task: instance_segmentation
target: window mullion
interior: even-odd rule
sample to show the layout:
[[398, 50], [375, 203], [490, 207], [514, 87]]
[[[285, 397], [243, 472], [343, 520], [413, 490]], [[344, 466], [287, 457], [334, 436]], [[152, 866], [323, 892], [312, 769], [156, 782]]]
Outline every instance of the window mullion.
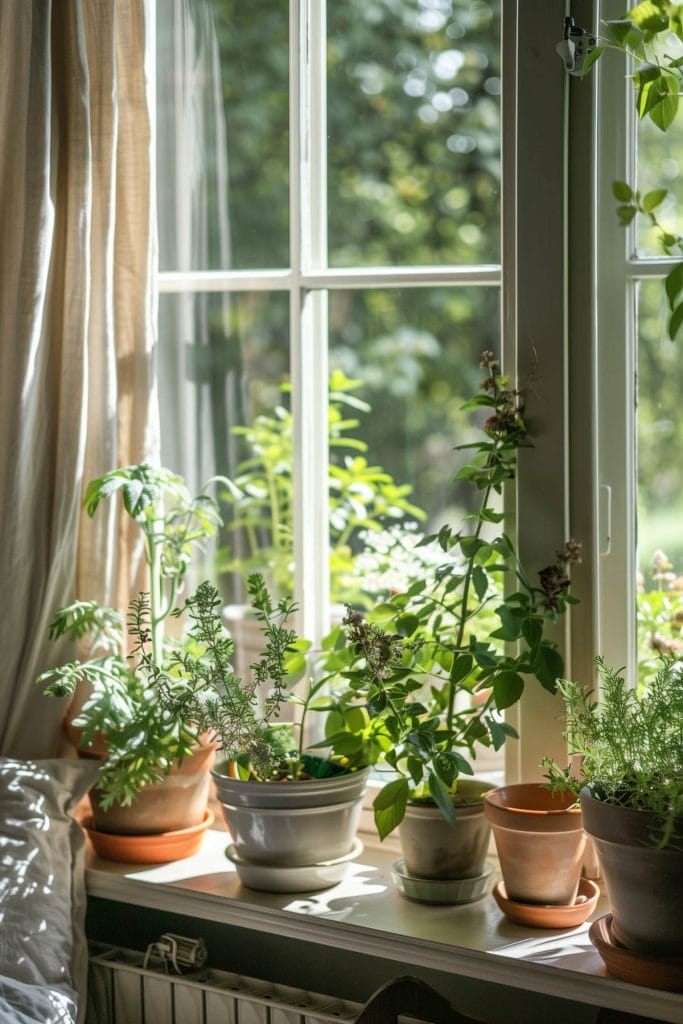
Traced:
[[327, 482], [328, 447], [327, 408], [328, 351], [327, 291], [305, 288], [302, 273], [325, 269], [327, 263], [326, 210], [326, 38], [325, 5], [316, 0], [291, 0], [292, 84], [291, 131], [296, 140], [291, 152], [292, 200], [292, 234], [298, 237], [292, 245], [292, 271], [295, 282], [291, 300], [292, 342], [291, 346], [292, 402], [294, 414], [294, 552], [296, 568], [295, 594], [299, 608], [299, 628], [304, 635], [317, 643], [329, 626], [329, 536]]

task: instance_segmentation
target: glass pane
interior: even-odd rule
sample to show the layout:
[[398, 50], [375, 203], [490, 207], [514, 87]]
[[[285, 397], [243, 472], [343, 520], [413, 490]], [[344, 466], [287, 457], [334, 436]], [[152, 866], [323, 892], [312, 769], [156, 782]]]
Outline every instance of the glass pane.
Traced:
[[[479, 509], [482, 495], [471, 483], [453, 483], [453, 478], [472, 453], [454, 451], [455, 446], [481, 439], [481, 423], [491, 410], [462, 410], [463, 402], [482, 391], [481, 351], [500, 349], [498, 288], [436, 288], [337, 293], [330, 298], [332, 388], [331, 423], [344, 419], [353, 421], [330, 450], [331, 587], [333, 602], [347, 601], [358, 608], [374, 608], [378, 600], [406, 592], [412, 584], [435, 579], [435, 570], [448, 559], [438, 544], [421, 545], [422, 538], [447, 524], [455, 531], [466, 525], [462, 517]], [[503, 754], [477, 745], [476, 771], [480, 773], [502, 772]], [[496, 626], [492, 602], [468, 622], [472, 633], [490, 633]], [[442, 614], [436, 617], [455, 627], [445, 588]], [[346, 408], [343, 401], [349, 396], [366, 404], [362, 408]], [[464, 703], [455, 706], [464, 712], [471, 702], [463, 693]], [[361, 449], [348, 446], [349, 439], [362, 443]], [[346, 378], [356, 383], [344, 392]]]
[[[666, 189], [669, 193], [655, 211], [656, 219], [664, 230], [676, 234], [680, 227], [680, 212], [683, 201], [683, 121], [675, 121], [665, 134], [648, 119], [640, 124], [638, 130], [638, 188], [643, 195], [655, 190]], [[637, 218], [637, 243], [638, 255], [648, 257], [665, 255], [661, 245], [661, 232], [647, 217], [641, 216]]]
[[[655, 217], [664, 232], [678, 233], [680, 222], [676, 217], [676, 210], [683, 199], [683, 125], [678, 118], [664, 133], [647, 115], [644, 120], [637, 123], [637, 188], [643, 196], [655, 190], [667, 189], [668, 194], [662, 203], [655, 208]], [[638, 255], [648, 257], [665, 255], [661, 243], [662, 230], [652, 223], [649, 217], [639, 216], [636, 223]], [[683, 43], [672, 31], [659, 45], [660, 55], [679, 59], [683, 54]]]
[[[347, 393], [366, 404], [362, 409], [347, 406], [341, 397], [339, 410], [358, 422], [344, 434], [367, 447], [359, 451], [340, 443], [331, 448], [331, 461], [346, 471], [331, 479], [332, 600], [361, 600], [360, 588], [368, 589], [369, 560], [355, 564], [355, 554], [390, 541], [377, 530], [411, 525], [409, 532], [433, 533], [446, 522], [457, 526], [466, 512], [473, 511], [476, 500], [471, 487], [451, 482], [464, 456], [453, 451], [455, 445], [471, 442], [477, 433], [476, 416], [460, 409], [465, 400], [478, 392], [481, 379], [480, 356], [483, 349], [500, 350], [498, 288], [437, 288], [334, 293], [330, 299], [331, 365], [343, 387], [332, 377], [333, 396], [345, 388], [340, 374], [357, 383]], [[371, 478], [381, 479], [381, 474], [389, 474], [401, 497], [383, 514], [382, 486]], [[361, 496], [357, 508], [353, 508], [354, 491]], [[363, 520], [353, 531], [349, 524]], [[350, 563], [344, 557], [351, 551]]]
[[500, 0], [399, 0], [389, 3], [349, 0], [345, 3], [328, 3], [328, 99], [329, 257], [331, 266], [360, 266], [498, 263], [500, 247]]
[[[181, 473], [196, 494], [212, 476], [220, 475], [231, 479], [232, 487], [218, 485], [211, 493], [219, 496], [224, 524], [218, 552], [209, 552], [204, 566], [195, 568], [199, 578], [220, 576], [221, 589], [227, 601], [243, 600], [247, 573], [255, 567], [269, 569], [273, 547], [272, 533], [263, 514], [264, 477], [256, 466], [249, 477], [243, 463], [254, 455], [255, 442], [242, 432], [245, 425], [260, 423], [258, 416], [271, 421], [283, 400], [282, 386], [287, 382], [289, 370], [289, 301], [285, 294], [243, 293], [229, 294], [208, 294], [161, 295], [159, 313], [161, 346], [160, 365], [160, 390], [162, 457], [164, 464]], [[277, 465], [282, 479], [291, 481], [291, 446]], [[289, 543], [288, 568], [291, 573], [291, 547]]]
[[233, 0], [177, 0], [171, 5], [159, 2], [157, 20], [157, 112], [159, 257], [161, 271], [288, 267], [288, 0], [260, 0], [257, 6]]
[[639, 287], [638, 333], [638, 545], [639, 579], [638, 615], [639, 666], [642, 673], [652, 669], [659, 650], [683, 650], [683, 461], [683, 420], [680, 415], [680, 397], [683, 392], [683, 366], [678, 345], [669, 341], [666, 330], [666, 298], [661, 280], [642, 283]]

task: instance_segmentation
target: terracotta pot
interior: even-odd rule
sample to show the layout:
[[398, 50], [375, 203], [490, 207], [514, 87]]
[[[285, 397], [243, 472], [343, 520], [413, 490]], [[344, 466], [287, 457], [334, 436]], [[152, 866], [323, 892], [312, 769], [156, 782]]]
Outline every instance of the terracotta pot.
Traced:
[[215, 745], [197, 747], [192, 756], [185, 757], [180, 765], [174, 766], [160, 782], [144, 787], [129, 807], [115, 804], [105, 811], [100, 806], [101, 793], [96, 786], [89, 794], [96, 831], [128, 835], [150, 835], [187, 829], [201, 824], [205, 818], [212, 770], [215, 758]]
[[512, 901], [541, 904], [569, 905], [574, 903], [578, 891], [585, 840], [581, 812], [571, 795], [553, 795], [542, 783], [532, 783], [501, 787], [486, 794], [484, 799], [485, 813], [492, 826], [507, 896]]
[[345, 857], [352, 849], [369, 772], [368, 768], [349, 774], [340, 774], [329, 778], [294, 781], [268, 782], [244, 781], [226, 776], [227, 766], [221, 765], [213, 774], [224, 817], [238, 858], [254, 863], [287, 866], [311, 865]]
[[657, 956], [680, 956], [683, 945], [683, 850], [670, 847], [657, 849], [657, 817], [651, 812], [613, 805], [594, 799], [585, 788], [581, 793], [581, 804], [585, 827], [595, 842], [612, 910], [611, 932], [616, 941], [631, 951]]
[[491, 828], [484, 814], [483, 794], [493, 788], [489, 783], [460, 779], [458, 783], [458, 801], [455, 805], [457, 826], [453, 829], [436, 805], [417, 802], [409, 803], [403, 820], [399, 826], [399, 833], [406, 869], [411, 876], [426, 879], [456, 879], [477, 877], [483, 873]]

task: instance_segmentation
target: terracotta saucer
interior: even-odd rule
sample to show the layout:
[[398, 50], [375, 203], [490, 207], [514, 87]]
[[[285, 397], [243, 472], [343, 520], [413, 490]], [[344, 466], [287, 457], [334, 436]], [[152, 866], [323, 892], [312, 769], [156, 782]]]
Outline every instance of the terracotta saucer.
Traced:
[[599, 888], [595, 882], [585, 878], [581, 878], [576, 900], [573, 904], [565, 905], [536, 904], [526, 903], [510, 900], [507, 896], [504, 884], [501, 880], [493, 889], [493, 896], [500, 909], [513, 922], [530, 927], [556, 929], [573, 928], [586, 921], [595, 908], [599, 897]]
[[205, 832], [211, 825], [214, 819], [213, 812], [207, 809], [203, 819], [199, 824], [185, 829], [146, 835], [129, 835], [110, 833], [99, 831], [94, 828], [92, 817], [85, 817], [82, 823], [96, 854], [102, 858], [120, 862], [144, 864], [151, 863], [160, 864], [182, 859], [196, 853], [200, 846]]
[[660, 957], [632, 951], [619, 944], [611, 932], [612, 914], [607, 914], [591, 924], [588, 935], [603, 960], [609, 974], [637, 985], [675, 992], [683, 992], [683, 957]]

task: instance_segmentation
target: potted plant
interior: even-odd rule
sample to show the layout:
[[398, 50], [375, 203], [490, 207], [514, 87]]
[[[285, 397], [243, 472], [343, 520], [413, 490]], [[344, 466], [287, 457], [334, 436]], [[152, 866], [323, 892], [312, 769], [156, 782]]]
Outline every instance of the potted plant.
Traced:
[[[423, 879], [483, 878], [489, 829], [483, 813], [483, 794], [491, 786], [469, 778], [478, 745], [499, 749], [514, 732], [501, 713], [518, 700], [530, 676], [552, 693], [563, 662], [553, 642], [545, 636], [545, 624], [561, 615], [569, 602], [567, 566], [578, 558], [578, 546], [571, 541], [551, 565], [541, 571], [536, 585], [530, 582], [519, 563], [511, 539], [497, 529], [504, 516], [494, 498], [515, 474], [518, 449], [530, 445], [518, 398], [491, 352], [484, 352], [481, 365], [487, 373], [480, 393], [464, 407], [487, 410], [481, 439], [466, 447], [472, 454], [455, 479], [473, 486], [479, 499], [464, 528], [456, 531], [447, 525], [427, 541], [437, 540], [443, 556], [431, 579], [420, 575], [402, 592], [375, 606], [366, 616], [349, 607], [343, 624], [347, 645], [333, 648], [327, 661], [328, 671], [338, 671], [366, 701], [371, 714], [382, 721], [393, 743], [382, 759], [393, 775], [374, 800], [375, 821], [381, 840], [399, 826], [407, 875]], [[518, 586], [503, 596], [503, 579], [514, 579]]]
[[502, 876], [493, 893], [500, 908], [511, 920], [524, 924], [541, 927], [570, 927], [587, 919], [594, 909], [599, 892], [595, 883], [581, 877], [586, 840], [580, 809], [572, 795], [565, 793], [552, 793], [541, 783], [523, 783], [496, 788], [484, 795], [484, 810], [492, 828]]
[[[131, 599], [125, 624], [121, 612], [90, 601], [76, 601], [56, 613], [50, 628], [50, 638], [68, 637], [87, 648], [88, 656], [47, 670], [38, 679], [49, 696], [72, 696], [80, 684], [86, 684], [87, 695], [71, 726], [71, 735], [82, 749], [103, 758], [96, 787], [91, 794], [95, 841], [107, 845], [106, 835], [155, 835], [203, 828], [208, 823], [207, 802], [215, 744], [206, 741], [195, 722], [168, 708], [160, 708], [154, 684], [156, 673], [169, 667], [180, 641], [167, 635], [166, 626], [175, 622], [176, 604], [194, 548], [215, 535], [220, 519], [215, 502], [205, 494], [192, 498], [180, 478], [168, 469], [142, 464], [115, 470], [90, 482], [83, 501], [88, 515], [93, 517], [102, 501], [120, 493], [124, 510], [142, 530], [150, 590]], [[122, 857], [134, 845], [132, 839], [117, 846]], [[163, 859], [163, 850], [151, 850], [154, 859]], [[136, 849], [130, 854], [140, 859], [146, 851]], [[112, 840], [106, 848], [110, 854], [114, 845]]]
[[683, 940], [683, 684], [681, 662], [664, 659], [642, 692], [627, 687], [624, 678], [598, 658], [597, 663], [601, 681], [599, 702], [579, 683], [562, 681], [559, 685], [565, 703], [567, 744], [574, 761], [566, 770], [547, 759], [544, 763], [551, 790], [580, 798], [585, 830], [594, 840], [613, 911], [609, 926], [612, 939], [630, 951], [651, 956], [680, 957]]
[[[174, 653], [171, 671], [156, 671], [155, 685], [162, 705], [175, 715], [194, 721], [199, 729], [218, 738], [222, 760], [213, 773], [232, 843], [229, 852], [243, 881], [253, 887], [275, 890], [322, 888], [337, 881], [349, 860], [361, 851], [354, 835], [370, 766], [389, 743], [380, 722], [373, 722], [351, 693], [323, 694], [326, 678], [306, 674], [308, 643], [297, 636], [287, 623], [295, 607], [287, 597], [274, 604], [261, 574], [253, 573], [248, 581], [251, 604], [262, 630], [262, 651], [247, 679], [237, 675], [232, 666], [233, 642], [222, 627], [221, 603], [216, 587], [205, 581], [185, 604], [192, 622], [186, 649]], [[323, 758], [306, 748], [306, 723], [311, 711], [334, 715], [335, 732], [329, 757]], [[284, 703], [292, 703], [300, 710], [296, 722], [278, 721]], [[295, 692], [294, 684], [305, 676], [302, 696]]]

